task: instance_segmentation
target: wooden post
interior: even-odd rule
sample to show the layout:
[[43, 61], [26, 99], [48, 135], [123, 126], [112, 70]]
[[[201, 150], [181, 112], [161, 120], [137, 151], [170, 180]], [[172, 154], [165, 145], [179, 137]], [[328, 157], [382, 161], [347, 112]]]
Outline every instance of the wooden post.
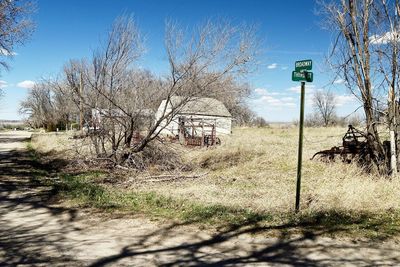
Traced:
[[397, 104], [395, 100], [395, 93], [394, 86], [390, 86], [392, 87], [389, 89], [388, 98], [388, 103], [389, 122], [390, 144], [390, 166], [391, 174], [393, 175], [397, 175], [398, 170], [397, 169], [397, 162], [396, 143], [396, 136], [395, 131], [397, 127], [397, 123], [396, 116], [397, 116], [396, 107]]
[[216, 120], [215, 120], [213, 125], [212, 126], [212, 145], [216, 145]]
[[217, 121], [215, 118], [214, 123], [212, 129], [212, 145], [216, 145], [216, 131]]
[[[396, 61], [398, 57], [398, 48], [397, 44], [393, 46], [392, 57], [392, 75], [394, 76], [392, 79], [389, 97], [391, 98], [390, 101], [392, 105], [392, 121], [390, 121], [392, 124], [390, 130], [390, 147], [391, 159], [390, 159], [392, 175], [397, 175], [398, 170], [397, 167], [397, 156], [396, 145], [398, 142], [398, 134], [397, 130], [398, 130], [397, 122], [398, 118], [397, 119], [398, 114], [397, 109], [398, 104], [396, 101], [395, 83], [396, 77], [395, 75], [398, 71], [398, 62]], [[394, 24], [390, 23], [391, 32], [396, 32], [398, 27], [397, 22], [397, 18], [393, 20]], [[399, 0], [395, 0], [395, 5], [396, 11], [395, 16], [398, 17], [399, 8], [398, 1]], [[396, 35], [396, 44], [398, 40], [398, 35]], [[389, 107], [390, 109], [390, 104]]]
[[185, 145], [185, 133], [184, 129], [185, 125], [185, 122], [183, 117], [180, 117], [179, 120], [178, 133], [179, 131], [179, 142], [181, 145]]
[[397, 168], [396, 150], [395, 133], [392, 129], [390, 132], [390, 149], [391, 157], [390, 161], [391, 165], [391, 171], [392, 175], [396, 175], [398, 171]]
[[[400, 148], [399, 131], [400, 133], [400, 125], [396, 123], [395, 128], [394, 126], [395, 139], [396, 155], [396, 159], [399, 158], [399, 153], [400, 153], [398, 148]], [[400, 121], [399, 104], [399, 103], [397, 100], [395, 103], [395, 114], [396, 122], [399, 121]], [[398, 168], [398, 165], [397, 166]]]
[[195, 127], [192, 117], [191, 120], [191, 129], [192, 127], [191, 136], [191, 143], [192, 145], [196, 143], [194, 135], [195, 133], [195, 128], [193, 127]]
[[82, 132], [83, 128], [83, 119], [84, 121], [83, 115], [84, 117], [83, 110], [83, 80], [82, 71], [80, 74], [80, 86], [79, 90], [80, 98], [79, 106], [80, 112], [80, 129]]
[[201, 128], [202, 132], [201, 139], [201, 147], [203, 147], [205, 142], [204, 126], [204, 122], [202, 117], [201, 122]]

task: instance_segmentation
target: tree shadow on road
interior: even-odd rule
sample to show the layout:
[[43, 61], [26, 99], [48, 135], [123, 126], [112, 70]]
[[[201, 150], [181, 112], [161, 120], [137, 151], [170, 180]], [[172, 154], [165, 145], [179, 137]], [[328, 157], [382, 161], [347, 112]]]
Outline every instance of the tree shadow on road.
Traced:
[[[282, 266], [340, 266], [346, 264], [357, 266], [368, 266], [391, 265], [400, 263], [400, 255], [396, 249], [380, 247], [378, 243], [358, 242], [337, 242], [332, 239], [320, 239], [323, 235], [332, 234], [332, 230], [327, 229], [311, 230], [304, 229], [294, 236], [288, 234], [287, 230], [298, 226], [288, 224], [268, 227], [251, 224], [232, 227], [205, 238], [199, 233], [191, 233], [191, 242], [173, 244], [173, 240], [182, 233], [185, 237], [189, 234], [178, 230], [186, 224], [174, 224], [157, 230], [150, 234], [143, 235], [139, 240], [123, 248], [118, 254], [100, 259], [93, 263], [90, 267], [109, 266], [148, 259], [148, 265], [165, 266], [243, 266], [252, 265], [263, 266], [267, 265]], [[265, 235], [271, 231], [278, 231], [279, 235], [275, 238], [267, 238], [253, 235], [258, 234]], [[371, 257], [358, 253], [361, 249], [370, 250]]]
[[7, 138], [9, 137], [3, 137], [6, 135], [2, 134], [2, 138], [0, 138], [0, 143], [6, 143], [23, 142], [27, 141], [31, 138], [23, 137], [13, 137], [13, 135], [8, 135], [11, 137]]
[[14, 266], [19, 264], [38, 265], [58, 265], [63, 264], [74, 265], [74, 260], [65, 253], [69, 248], [62, 245], [65, 234], [72, 231], [79, 231], [79, 229], [71, 229], [71, 225], [65, 222], [76, 219], [76, 210], [72, 209], [67, 209], [51, 205], [54, 194], [52, 188], [47, 187], [35, 179], [35, 175], [43, 174], [46, 168], [39, 168], [38, 164], [31, 160], [28, 153], [21, 151], [9, 151], [0, 155], [0, 245], [1, 249], [0, 256], [0, 261], [4, 265]]

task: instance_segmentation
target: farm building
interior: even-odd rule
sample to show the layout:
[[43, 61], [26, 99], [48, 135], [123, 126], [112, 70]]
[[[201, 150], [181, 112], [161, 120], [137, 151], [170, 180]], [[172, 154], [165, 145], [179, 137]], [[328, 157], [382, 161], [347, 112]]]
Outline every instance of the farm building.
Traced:
[[[170, 122], [164, 119], [159, 128], [166, 127], [160, 132], [163, 134], [177, 136], [179, 133], [179, 125], [184, 121], [198, 125], [203, 125], [203, 129], [209, 126], [214, 125], [213, 129], [217, 135], [220, 134], [231, 134], [232, 116], [225, 106], [222, 102], [213, 98], [194, 98], [178, 109]], [[162, 101], [156, 113], [156, 120], [161, 118], [166, 106], [166, 113], [167, 113], [176, 108], [181, 103], [183, 98], [178, 96], [173, 96], [167, 104], [167, 99]]]

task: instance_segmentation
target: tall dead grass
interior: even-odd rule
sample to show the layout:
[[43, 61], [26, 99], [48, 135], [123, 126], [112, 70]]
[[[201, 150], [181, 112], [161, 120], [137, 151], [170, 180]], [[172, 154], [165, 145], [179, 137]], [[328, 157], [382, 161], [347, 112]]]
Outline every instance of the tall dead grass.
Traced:
[[[214, 149], [193, 149], [185, 154], [185, 160], [197, 166], [199, 172], [209, 171], [208, 176], [195, 180], [190, 180], [177, 183], [147, 184], [136, 190], [145, 191], [151, 190], [163, 195], [192, 200], [212, 204], [219, 204], [265, 212], [290, 212], [294, 207], [297, 161], [298, 130], [294, 128], [283, 129], [265, 128], [243, 128], [234, 130], [233, 135], [224, 138], [221, 146]], [[325, 163], [315, 160], [309, 160], [315, 152], [340, 144], [342, 136], [346, 132], [347, 128], [305, 128], [301, 204], [302, 210], [306, 212], [322, 212], [327, 211], [350, 212], [371, 212], [376, 213], [400, 209], [400, 202], [397, 198], [400, 194], [400, 177], [395, 177], [391, 179], [366, 174], [356, 165], [343, 163], [339, 160], [333, 163]]]
[[52, 132], [48, 133], [33, 133], [31, 137], [31, 144], [34, 149], [41, 153], [52, 153], [50, 152], [59, 153], [65, 153], [73, 149], [74, 145], [71, 139], [73, 132]]
[[[37, 133], [32, 135], [31, 142], [32, 148], [43, 155], [49, 155], [74, 161], [79, 160], [82, 164], [84, 160], [90, 169], [94, 165], [100, 168], [106, 169], [110, 168], [110, 164], [98, 164], [106, 162], [110, 163], [109, 158], [97, 158], [92, 144], [90, 138], [75, 138], [76, 132], [70, 131], [65, 132]], [[192, 164], [188, 164], [182, 161], [182, 156], [186, 150], [178, 144], [165, 143], [156, 140], [151, 143], [141, 152], [130, 155], [123, 166], [118, 166], [131, 171], [144, 172], [156, 175], [161, 172], [168, 171], [178, 171], [191, 169]]]
[[[234, 130], [233, 135], [222, 138], [222, 145], [218, 147], [209, 149], [180, 149], [176, 150], [183, 158], [183, 162], [193, 167], [195, 172], [208, 174], [196, 179], [180, 180], [176, 182], [166, 183], [162, 182], [135, 184], [130, 190], [141, 192], [151, 191], [167, 197], [196, 201], [206, 204], [218, 204], [238, 208], [243, 208], [258, 212], [284, 213], [292, 211], [294, 207], [297, 164], [297, 152], [298, 132], [296, 128], [240, 128]], [[326, 163], [310, 159], [315, 152], [335, 146], [340, 145], [342, 136], [346, 132], [347, 128], [305, 128], [302, 183], [301, 194], [301, 209], [305, 212], [323, 212], [327, 211], [344, 212], [368, 212], [376, 213], [396, 211], [400, 210], [400, 177], [394, 177], [390, 179], [366, 174], [357, 165], [343, 163], [339, 160], [332, 163]], [[74, 141], [69, 134], [41, 134], [32, 136], [32, 146], [40, 152], [48, 152], [63, 153], [67, 156], [72, 156], [75, 148], [81, 141]], [[155, 176], [159, 170], [155, 168], [150, 172]]]

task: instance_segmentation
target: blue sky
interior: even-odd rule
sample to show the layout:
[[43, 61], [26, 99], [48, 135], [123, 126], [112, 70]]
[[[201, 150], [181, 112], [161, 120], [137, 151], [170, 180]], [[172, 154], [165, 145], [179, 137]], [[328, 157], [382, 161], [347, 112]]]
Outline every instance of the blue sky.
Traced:
[[151, 0], [142, 1], [126, 0], [68, 0], [37, 0], [37, 11], [33, 17], [37, 27], [30, 40], [24, 46], [15, 48], [16, 56], [10, 61], [11, 71], [1, 71], [0, 82], [5, 95], [0, 101], [0, 119], [19, 119], [18, 108], [32, 84], [41, 78], [57, 75], [65, 62], [72, 58], [89, 57], [107, 32], [116, 17], [123, 14], [133, 14], [135, 19], [146, 39], [147, 52], [138, 64], [143, 67], [160, 74], [166, 70], [167, 64], [163, 46], [164, 24], [167, 19], [172, 19], [189, 28], [200, 23], [209, 18], [221, 17], [229, 19], [235, 23], [245, 22], [259, 24], [259, 35], [264, 41], [264, 56], [259, 60], [263, 63], [259, 68], [248, 80], [253, 89], [253, 94], [248, 101], [252, 109], [269, 121], [291, 121], [298, 118], [299, 83], [290, 81], [295, 60], [313, 59], [314, 83], [307, 84], [306, 113], [311, 111], [311, 93], [315, 90], [326, 90], [330, 88], [336, 92], [340, 108], [340, 115], [347, 115], [357, 108], [358, 104], [343, 88], [339, 80], [333, 86], [326, 86], [334, 77], [329, 77], [329, 70], [325, 68], [324, 58], [328, 51], [331, 41], [331, 33], [321, 29], [320, 25], [322, 18], [315, 15], [317, 6], [313, 0], [285, 1], [281, 0], [204, 0], [200, 1], [178, 0], [161, 1]]

